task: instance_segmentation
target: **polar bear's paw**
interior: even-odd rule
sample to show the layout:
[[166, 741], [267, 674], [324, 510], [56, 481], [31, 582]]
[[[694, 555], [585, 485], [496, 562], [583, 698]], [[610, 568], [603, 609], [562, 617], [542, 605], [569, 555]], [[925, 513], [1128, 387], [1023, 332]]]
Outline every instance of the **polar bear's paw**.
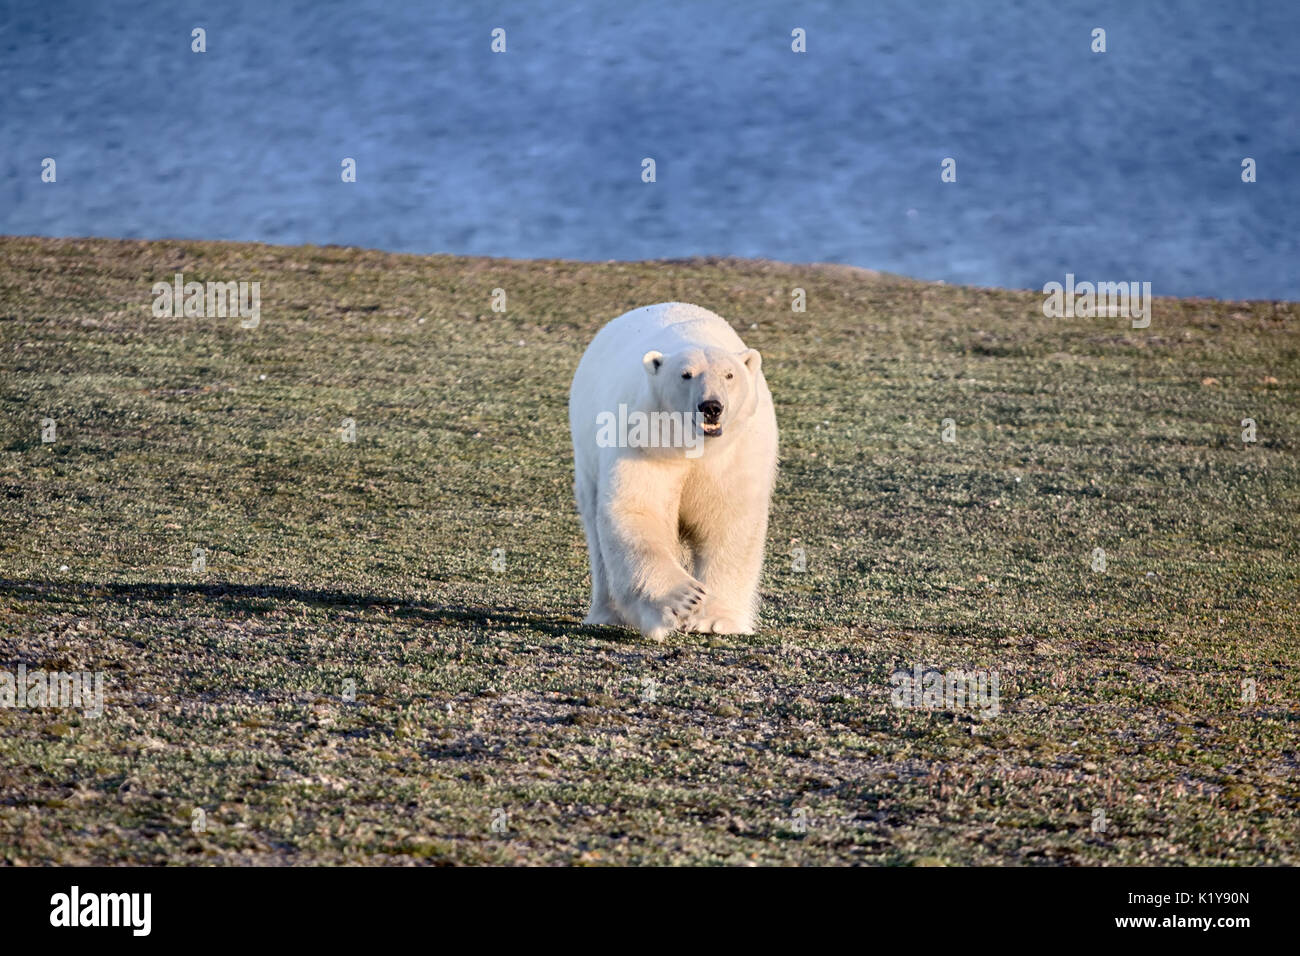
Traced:
[[605, 626], [620, 627], [624, 625], [623, 619], [609, 607], [593, 607], [590, 612], [583, 621], [583, 625], [596, 626]]
[[693, 623], [696, 615], [708, 596], [702, 584], [693, 578], [687, 577], [683, 583], [662, 597], [645, 600], [640, 614], [641, 632], [652, 640], [660, 641], [674, 630], [688, 630]]
[[690, 630], [699, 633], [707, 633], [729, 635], [753, 635], [755, 631], [753, 627], [735, 618], [725, 617], [715, 617], [704, 615], [693, 621]]
[[688, 578], [685, 583], [669, 594], [663, 602], [664, 610], [678, 627], [684, 629], [692, 622], [707, 596], [707, 592], [702, 584], [693, 578]]

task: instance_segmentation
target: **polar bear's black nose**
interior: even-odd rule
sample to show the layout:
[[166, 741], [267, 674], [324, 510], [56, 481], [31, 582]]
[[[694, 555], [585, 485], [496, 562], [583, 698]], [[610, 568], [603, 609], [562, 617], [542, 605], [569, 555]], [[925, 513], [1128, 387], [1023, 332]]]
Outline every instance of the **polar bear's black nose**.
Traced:
[[715, 422], [721, 414], [723, 409], [721, 402], [711, 399], [702, 402], [698, 405], [698, 409], [703, 415], [707, 422]]

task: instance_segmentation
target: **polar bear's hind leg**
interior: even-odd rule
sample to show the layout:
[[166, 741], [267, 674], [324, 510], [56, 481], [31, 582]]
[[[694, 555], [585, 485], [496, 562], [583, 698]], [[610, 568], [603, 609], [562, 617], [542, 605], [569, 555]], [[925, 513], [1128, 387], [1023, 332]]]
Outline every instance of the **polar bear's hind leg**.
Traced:
[[592, 592], [590, 610], [583, 623], [590, 625], [623, 626], [625, 622], [614, 607], [608, 587], [605, 563], [600, 543], [597, 514], [597, 493], [594, 481], [579, 479], [575, 485], [575, 492], [588, 546]]

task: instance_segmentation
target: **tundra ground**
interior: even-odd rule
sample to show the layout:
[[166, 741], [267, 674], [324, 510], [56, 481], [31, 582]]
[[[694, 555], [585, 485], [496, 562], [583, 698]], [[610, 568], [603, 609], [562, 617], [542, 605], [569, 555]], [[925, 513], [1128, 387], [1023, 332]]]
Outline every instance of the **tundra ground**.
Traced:
[[[1247, 864], [1300, 862], [1300, 559], [1300, 305], [1157, 299], [1147, 330], [1119, 318], [1044, 319], [1041, 293], [948, 287], [848, 268], [721, 260], [597, 264], [392, 255], [351, 249], [211, 243], [2, 238], [0, 246], [0, 669], [103, 672], [106, 713], [0, 706], [0, 859], [8, 863]], [[763, 355], [782, 430], [782, 462], [769, 537], [761, 631], [751, 638], [678, 635], [654, 645], [632, 632], [586, 627], [587, 557], [572, 497], [566, 390], [584, 345], [603, 322], [632, 307], [665, 300], [693, 301], [726, 316]], [[997, 672], [999, 711], [895, 706], [889, 675], [916, 667]], [[260, 281], [262, 319], [154, 317], [151, 287], [181, 272], [187, 281]], [[793, 289], [806, 290], [807, 312], [791, 311]], [[506, 291], [506, 312], [491, 311], [493, 289]]]

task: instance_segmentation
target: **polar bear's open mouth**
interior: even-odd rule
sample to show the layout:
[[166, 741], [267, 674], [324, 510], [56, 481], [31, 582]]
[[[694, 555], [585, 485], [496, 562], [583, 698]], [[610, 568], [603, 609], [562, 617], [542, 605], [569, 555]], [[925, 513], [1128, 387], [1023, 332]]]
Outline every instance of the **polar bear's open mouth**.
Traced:
[[705, 422], [700, 425], [702, 433], [707, 436], [716, 437], [722, 435], [722, 427], [721, 423], [709, 423]]

